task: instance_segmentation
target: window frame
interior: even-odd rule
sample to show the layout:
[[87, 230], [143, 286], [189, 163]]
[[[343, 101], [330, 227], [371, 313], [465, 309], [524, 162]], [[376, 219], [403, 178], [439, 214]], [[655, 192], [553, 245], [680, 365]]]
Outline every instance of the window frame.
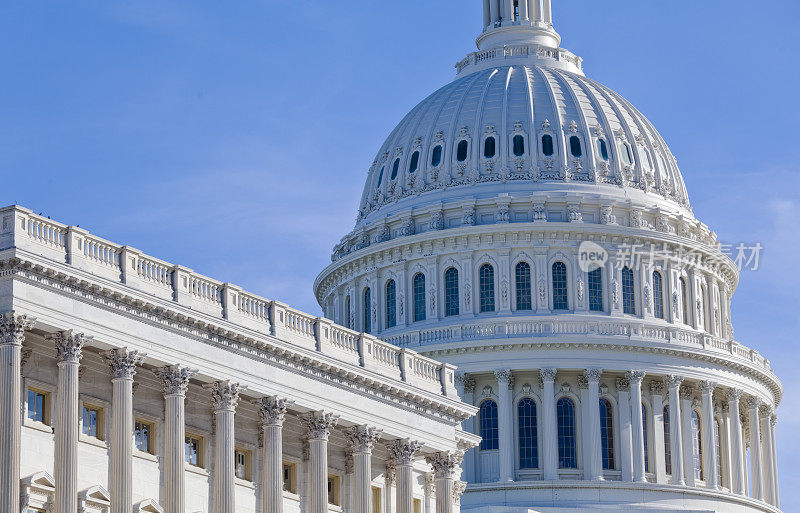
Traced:
[[412, 154], [409, 162], [408, 173], [413, 175], [419, 168], [420, 154], [420, 150], [415, 150]]
[[[594, 312], [604, 312], [605, 310], [603, 275], [603, 267], [597, 267], [597, 268], [587, 273], [587, 295], [589, 307], [589, 311]], [[599, 306], [598, 308], [597, 300], [599, 300]], [[596, 277], [599, 273], [599, 278]]]
[[[478, 420], [479, 433], [482, 438], [479, 446], [480, 452], [491, 451], [499, 451], [499, 412], [497, 402], [493, 397], [484, 399], [479, 405]], [[488, 409], [493, 405], [493, 409], [489, 413], [493, 412], [493, 416], [487, 414], [484, 410], [485, 404]], [[484, 424], [484, 422], [489, 422], [493, 420], [493, 424]]]
[[[88, 438], [98, 441], [106, 441], [105, 430], [105, 408], [90, 399], [91, 400], [81, 400], [80, 430], [79, 431], [81, 439]], [[86, 432], [87, 428], [86, 422], [87, 412], [93, 412], [96, 414], [95, 419], [95, 434], [90, 434]]]
[[[666, 309], [664, 303], [664, 278], [662, 273], [658, 269], [652, 271], [653, 299], [653, 306], [654, 304], [653, 313], [654, 317], [662, 320], [666, 320]], [[658, 281], [658, 287], [655, 285]]]
[[[614, 417], [615, 411], [614, 405], [608, 397], [601, 397], [599, 401], [600, 415], [601, 443], [601, 461], [602, 469], [612, 471], [617, 470], [616, 465], [617, 457], [615, 442], [615, 421]], [[605, 414], [605, 419], [602, 410], [604, 405], [606, 409]]]
[[[515, 157], [519, 158], [525, 156], [527, 148], [526, 136], [522, 133], [516, 133], [512, 134], [511, 143], [511, 154]], [[521, 141], [522, 151], [518, 153], [517, 150], [517, 140]]]
[[[237, 443], [234, 447], [234, 474], [236, 479], [252, 483], [254, 482], [253, 450]], [[239, 470], [238, 455], [243, 455], [245, 459], [245, 467], [244, 476], [240, 476], [238, 470]]]
[[[516, 416], [517, 467], [522, 471], [541, 470], [541, 461], [539, 453], [540, 447], [539, 441], [540, 439], [539, 433], [540, 425], [538, 413], [539, 413], [539, 405], [536, 399], [528, 394], [519, 398], [516, 402]], [[526, 415], [526, 418], [531, 418], [532, 422], [525, 426], [527, 432], [529, 430], [531, 442], [529, 448], [527, 443], [523, 447], [523, 431], [521, 409], [525, 401], [533, 405], [533, 415]], [[533, 466], [524, 466], [523, 461], [533, 459]], [[530, 455], [523, 459], [523, 450], [530, 451]]]
[[[298, 462], [293, 460], [284, 458], [282, 462], [283, 483], [282, 488], [283, 492], [295, 495], [298, 495]], [[289, 486], [287, 489], [287, 478], [286, 480], [287, 470], [289, 475]]]
[[[495, 135], [491, 134], [485, 137], [483, 143], [483, 150], [482, 154], [483, 158], [489, 160], [494, 159], [497, 155], [497, 139]], [[491, 148], [489, 148], [489, 143], [491, 140]], [[486, 155], [491, 150], [491, 155]]]
[[[569, 276], [569, 269], [566, 263], [561, 259], [555, 259], [550, 265], [551, 310], [556, 311], [570, 311]], [[556, 284], [556, 266], [560, 264], [564, 270], [563, 274], [564, 286], [562, 287], [558, 286], [559, 296], [559, 300], [557, 304], [556, 299], [556, 293], [557, 289]], [[563, 303], [561, 302], [561, 292], [563, 289]]]
[[[555, 154], [555, 140], [552, 134], [548, 133], [542, 133], [539, 139], [540, 141], [540, 148], [541, 154], [545, 157], [553, 157]], [[546, 145], [545, 138], [547, 138], [549, 142]], [[546, 151], [549, 147], [549, 153]]]
[[[195, 431], [186, 429], [184, 435], [185, 440], [184, 445], [184, 463], [186, 467], [206, 470], [205, 451], [205, 445], [206, 445], [204, 436], [199, 434]], [[188, 460], [186, 452], [186, 447], [190, 440], [195, 440], [198, 442], [196, 451], [197, 459], [197, 463], [192, 463]]]
[[[534, 311], [533, 292], [533, 267], [527, 260], [520, 260], [514, 265], [515, 287], [515, 311]], [[522, 274], [519, 272], [523, 269], [527, 269]], [[521, 304], [526, 300], [528, 304]]]
[[[444, 317], [455, 317], [460, 315], [460, 271], [455, 266], [451, 266], [444, 270], [444, 277], [443, 281], [444, 287]], [[451, 284], [449, 278], [453, 274], [455, 275], [454, 290], [451, 288]]]
[[393, 181], [397, 179], [398, 178], [401, 160], [401, 156], [397, 156], [392, 166], [392, 170], [390, 176], [390, 180]]
[[[53, 406], [52, 403], [53, 391], [41, 386], [37, 384], [26, 383], [24, 390], [24, 424], [33, 424], [44, 427], [52, 428], [52, 418], [51, 414]], [[41, 395], [43, 400], [42, 405], [42, 420], [35, 420], [29, 416], [30, 408], [30, 394], [32, 393]]]
[[[444, 145], [440, 143], [441, 144], [435, 144], [431, 151], [430, 160], [430, 165], [432, 168], [436, 168], [440, 167], [443, 161], [444, 155]], [[435, 163], [435, 160], [439, 161]]]
[[[620, 276], [622, 297], [622, 306], [623, 314], [635, 316], [637, 315], [636, 300], [636, 275], [632, 268], [628, 266], [624, 266], [620, 272]], [[629, 275], [629, 286], [626, 282], [626, 279]]]
[[605, 162], [610, 162], [611, 158], [611, 155], [608, 149], [609, 146], [604, 137], [598, 137], [596, 140], [596, 146], [597, 154], [600, 159]]
[[342, 507], [342, 477], [339, 473], [329, 472], [327, 476], [327, 496], [328, 506]]
[[[156, 441], [156, 426], [154, 422], [148, 419], [145, 419], [135, 413], [134, 414], [134, 442], [133, 446], [134, 452], [138, 452], [144, 454], [155, 455]], [[148, 427], [147, 440], [147, 450], [142, 450], [137, 442], [137, 425], [144, 425]]]
[[[470, 146], [468, 139], [460, 139], [456, 146], [456, 150], [455, 155], [457, 163], [462, 163], [469, 160]], [[462, 147], [464, 148], [464, 157], [461, 159]]]
[[385, 317], [384, 321], [385, 325], [385, 329], [390, 329], [397, 326], [397, 285], [394, 279], [390, 278], [386, 283], [384, 288], [385, 300]]
[[[577, 401], [572, 396], [564, 395], [557, 399], [556, 406], [557, 434], [558, 470], [574, 470], [579, 468], [578, 453], [578, 435], [579, 429]], [[562, 426], [561, 421], [562, 417], [560, 405], [564, 401], [568, 401], [571, 405], [572, 411], [571, 428], [572, 434], [564, 433], [562, 438]], [[566, 437], [571, 437], [572, 441], [571, 446], [564, 446], [562, 452], [562, 439], [566, 440]], [[571, 459], [572, 467], [562, 463], [562, 460], [566, 460], [569, 456]], [[562, 453], [570, 452], [573, 454], [566, 454], [562, 456]], [[564, 426], [564, 432], [568, 428]]]
[[495, 289], [496, 283], [494, 266], [490, 263], [486, 262], [481, 264], [478, 270], [479, 296], [479, 313], [492, 313], [496, 312], [496, 298]]
[[[427, 320], [426, 289], [427, 286], [426, 281], [427, 281], [425, 273], [419, 270], [412, 278], [412, 294], [413, 302], [412, 306], [413, 310], [413, 322], [422, 322]], [[421, 289], [418, 287], [421, 282]], [[421, 281], [417, 279], [421, 277]]]
[[373, 321], [371, 313], [372, 299], [371, 287], [367, 286], [362, 290], [362, 331], [365, 333], [372, 333]]

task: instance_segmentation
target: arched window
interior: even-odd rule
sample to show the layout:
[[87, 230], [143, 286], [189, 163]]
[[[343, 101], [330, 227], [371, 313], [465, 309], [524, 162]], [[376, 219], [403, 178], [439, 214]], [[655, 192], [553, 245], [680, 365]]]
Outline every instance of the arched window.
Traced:
[[544, 134], [541, 139], [542, 147], [542, 152], [544, 156], [552, 156], [554, 152], [553, 140], [551, 135], [548, 134]]
[[363, 295], [363, 333], [371, 333], [371, 314], [370, 310], [371, 306], [371, 292], [370, 288], [365, 288]]
[[513, 136], [513, 154], [518, 157], [523, 156], [525, 152], [525, 139], [523, 135], [518, 135]]
[[573, 157], [578, 158], [582, 157], [582, 151], [580, 138], [576, 135], [571, 136], [569, 141], [570, 145], [570, 151]]
[[604, 139], [600, 138], [597, 141], [597, 150], [600, 157], [605, 161], [609, 161], [609, 156], [608, 152], [607, 145]]
[[413, 290], [414, 312], [414, 322], [422, 321], [426, 320], [426, 298], [425, 291], [426, 293], [425, 275], [421, 273], [417, 273], [413, 279]]
[[702, 480], [704, 479], [703, 459], [703, 451], [701, 429], [701, 422], [700, 417], [697, 411], [692, 411], [691, 418], [691, 433], [692, 439], [693, 461], [692, 463], [695, 475], [695, 479]]
[[633, 163], [633, 157], [628, 144], [623, 142], [621, 145], [622, 147], [621, 152], [624, 163], [630, 167]]
[[494, 137], [487, 137], [484, 143], [484, 158], [493, 158], [496, 153], [496, 141]]
[[419, 163], [419, 155], [420, 157], [419, 151], [415, 151], [412, 155], [409, 166], [409, 173], [412, 174], [417, 170]]
[[664, 438], [665, 452], [666, 474], [672, 474], [671, 461], [671, 450], [669, 418], [669, 406], [665, 404], [663, 411], [663, 422]]
[[376, 188], [380, 188], [380, 187], [382, 183], [382, 179], [384, 174], [385, 167], [386, 166], [382, 167], [380, 172], [378, 182]]
[[650, 472], [649, 468], [648, 433], [647, 409], [644, 403], [641, 405], [642, 411], [642, 415], [643, 437], [644, 453], [645, 467], [644, 465], [645, 472]]
[[483, 264], [479, 270], [479, 286], [480, 312], [495, 312], [494, 282], [494, 270], [492, 266], [488, 264]]
[[344, 315], [345, 313], [344, 325], [349, 329], [354, 329], [351, 320], [351, 301], [349, 293], [345, 299], [345, 310]]
[[688, 290], [686, 281], [684, 277], [680, 277], [679, 280], [680, 284], [682, 304], [683, 310], [683, 323], [689, 325], [691, 322], [689, 306]]
[[568, 304], [567, 277], [566, 266], [562, 261], [557, 261], [552, 266], [552, 281], [553, 303], [553, 310], [568, 310]]
[[388, 329], [396, 326], [396, 313], [397, 309], [396, 298], [396, 284], [394, 280], [389, 280], [386, 285], [385, 295], [386, 307], [386, 328]]
[[441, 145], [437, 145], [434, 149], [431, 156], [431, 167], [438, 167], [441, 163], [442, 159], [442, 155], [443, 149]]
[[462, 162], [466, 160], [468, 155], [468, 140], [461, 140], [457, 146], [457, 161]]
[[663, 282], [661, 273], [657, 271], [653, 271], [653, 289], [654, 311], [654, 315], [656, 318], [663, 319], [665, 318], [665, 312], [663, 300]]
[[600, 398], [600, 412], [601, 443], [602, 453], [602, 468], [605, 470], [611, 470], [615, 469], [614, 439], [613, 412], [612, 406], [609, 400]]
[[602, 268], [598, 266], [598, 268], [588, 273], [588, 289], [589, 307], [590, 311], [603, 311], [603, 299], [602, 276]]
[[577, 468], [576, 445], [576, 429], [575, 406], [574, 402], [570, 398], [564, 397], [557, 402], [557, 426], [558, 444], [559, 468]]
[[520, 469], [535, 469], [539, 467], [538, 462], [538, 442], [537, 419], [537, 412], [536, 403], [530, 398], [523, 398], [518, 405], [518, 423], [519, 455]]
[[530, 265], [526, 262], [520, 262], [515, 266], [516, 282], [516, 309], [519, 311], [525, 311], [532, 310], [532, 303], [531, 270]]
[[394, 162], [391, 175], [391, 180], [397, 179], [396, 178], [398, 174], [400, 162], [400, 158], [397, 158]]
[[636, 314], [634, 281], [634, 273], [632, 269], [626, 266], [621, 271], [622, 279], [623, 312], [626, 314], [635, 315]]
[[459, 315], [459, 292], [458, 273], [457, 269], [451, 267], [445, 271], [445, 316], [455, 316]]
[[498, 413], [497, 405], [494, 400], [489, 399], [481, 403], [479, 410], [479, 417], [480, 435], [482, 438], [480, 445], [480, 450], [497, 450], [499, 446], [499, 436]]

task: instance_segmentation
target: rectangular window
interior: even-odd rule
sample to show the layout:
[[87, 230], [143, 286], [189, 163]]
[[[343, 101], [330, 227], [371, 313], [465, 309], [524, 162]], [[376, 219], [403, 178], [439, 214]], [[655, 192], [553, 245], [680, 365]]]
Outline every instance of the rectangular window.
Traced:
[[135, 446], [139, 451], [154, 454], [153, 433], [153, 424], [144, 421], [136, 420], [135, 423], [134, 436]]
[[336, 506], [340, 506], [339, 493], [339, 486], [340, 480], [339, 476], [333, 475], [328, 475], [328, 503]]
[[288, 462], [283, 462], [283, 490], [292, 493], [297, 493], [296, 486], [296, 464]]
[[48, 424], [49, 419], [47, 417], [46, 412], [46, 408], [49, 398], [47, 393], [33, 389], [28, 389], [27, 398], [27, 417], [31, 420], [45, 424]]
[[102, 439], [102, 408], [97, 407], [86, 404], [84, 404], [82, 414], [82, 434], [86, 436], [95, 438]]
[[202, 453], [202, 437], [187, 434], [185, 438], [185, 462], [193, 466], [200, 467], [202, 468], [203, 464]]
[[237, 478], [249, 481], [252, 481], [251, 472], [251, 451], [238, 448], [234, 450], [235, 462], [235, 474]]
[[603, 301], [602, 278], [602, 268], [598, 268], [588, 273], [588, 287], [589, 305], [590, 311], [603, 311]]
[[381, 490], [379, 487], [372, 486], [371, 490], [372, 506], [373, 513], [381, 513], [382, 509]]

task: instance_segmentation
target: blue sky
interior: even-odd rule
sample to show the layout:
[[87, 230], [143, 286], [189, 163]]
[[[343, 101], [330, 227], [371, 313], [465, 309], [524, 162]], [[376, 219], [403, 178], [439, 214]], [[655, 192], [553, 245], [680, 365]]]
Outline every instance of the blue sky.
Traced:
[[[473, 49], [481, 18], [479, 0], [329, 1], [275, 1], [74, 0], [70, 2], [6, 2], [0, 5], [0, 58], [4, 71], [0, 86], [0, 204], [16, 203], [167, 260], [312, 312], [319, 312], [310, 289], [317, 272], [329, 262], [330, 249], [352, 226], [367, 170], [388, 131], [419, 101], [454, 77], [453, 64]], [[744, 273], [733, 303], [736, 339], [770, 357], [787, 390], [778, 423], [782, 498], [787, 510], [800, 501], [800, 445], [793, 440], [800, 427], [800, 381], [797, 352], [800, 245], [796, 225], [800, 218], [798, 62], [800, 3], [787, 0], [676, 2], [553, 0], [555, 23], [566, 47], [584, 58], [586, 74], [627, 96], [658, 128], [679, 160], [696, 214], [728, 243], [763, 243], [760, 270]]]

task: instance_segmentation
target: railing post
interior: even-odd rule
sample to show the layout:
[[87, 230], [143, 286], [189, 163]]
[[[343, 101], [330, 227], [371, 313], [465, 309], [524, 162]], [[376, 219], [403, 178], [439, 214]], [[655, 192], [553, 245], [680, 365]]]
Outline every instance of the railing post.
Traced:
[[284, 304], [277, 301], [272, 301], [270, 305], [270, 319], [272, 331], [272, 335], [278, 338], [281, 338], [285, 336], [286, 322], [286, 313], [287, 305]]
[[121, 247], [121, 266], [122, 282], [127, 285], [136, 288], [140, 288], [140, 278], [138, 272], [138, 263], [141, 256], [141, 252], [134, 248], [127, 246]]
[[84, 255], [87, 231], [77, 227], [71, 226], [67, 228], [65, 244], [67, 263], [78, 269], [86, 270], [86, 260]]
[[191, 305], [192, 295], [190, 287], [190, 278], [193, 273], [191, 269], [179, 265], [175, 265], [172, 270], [173, 274], [173, 281], [172, 285], [173, 291], [173, 298], [179, 305], [189, 306]]
[[444, 396], [454, 398], [458, 397], [458, 392], [455, 386], [455, 381], [454, 377], [457, 367], [448, 363], [442, 363], [439, 369], [440, 379], [442, 387], [442, 392]]
[[315, 320], [314, 334], [317, 346], [317, 351], [325, 353], [331, 349], [331, 328], [333, 323], [329, 319], [322, 317], [317, 317]]
[[417, 354], [415, 351], [406, 348], [400, 349], [400, 367], [401, 377], [402, 381], [409, 382], [411, 377], [413, 376], [413, 369], [414, 359]]
[[224, 283], [222, 286], [222, 295], [223, 317], [232, 322], [240, 324], [242, 321], [241, 317], [242, 317], [239, 307], [239, 303], [241, 299], [242, 288], [229, 283]]
[[366, 367], [369, 356], [373, 351], [366, 334], [363, 333], [359, 335], [357, 343], [359, 358], [359, 365], [362, 367]]

